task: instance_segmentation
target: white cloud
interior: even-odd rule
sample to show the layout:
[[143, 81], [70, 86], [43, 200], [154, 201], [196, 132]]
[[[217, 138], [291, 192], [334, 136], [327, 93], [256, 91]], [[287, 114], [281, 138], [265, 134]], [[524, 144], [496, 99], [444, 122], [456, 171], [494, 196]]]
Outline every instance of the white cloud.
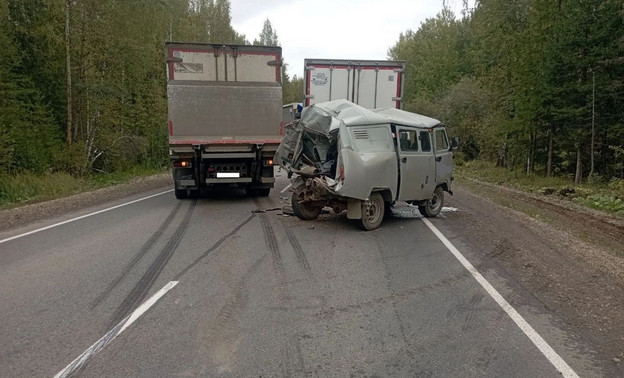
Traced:
[[[303, 58], [358, 59], [387, 59], [387, 50], [397, 42], [400, 33], [409, 29], [416, 30], [425, 19], [433, 17], [442, 9], [442, 0], [356, 0], [352, 1], [336, 0], [260, 0], [232, 0], [232, 23], [235, 30], [246, 35], [250, 41], [258, 37], [265, 19], [269, 19], [279, 38], [290, 76], [303, 76]], [[446, 1], [459, 15], [462, 0]]]

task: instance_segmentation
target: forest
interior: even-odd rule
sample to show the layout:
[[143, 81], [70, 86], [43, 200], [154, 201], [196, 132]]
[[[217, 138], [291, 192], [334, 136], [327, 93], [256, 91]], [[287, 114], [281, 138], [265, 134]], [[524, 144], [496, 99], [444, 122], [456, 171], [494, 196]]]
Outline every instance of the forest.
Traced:
[[[124, 171], [135, 166], [167, 167], [168, 151], [166, 128], [166, 86], [164, 44], [168, 40], [244, 44], [279, 45], [277, 35], [268, 20], [253, 43], [231, 27], [230, 0], [0, 0], [0, 143], [0, 176], [24, 173], [68, 172], [75, 176], [84, 176], [92, 173]], [[285, 103], [294, 101], [294, 86], [284, 68], [283, 77]], [[302, 79], [293, 78], [296, 85]]]
[[577, 183], [584, 181], [607, 181], [613, 178], [624, 178], [624, 6], [622, 0], [477, 0], [473, 9], [466, 9], [462, 17], [457, 17], [446, 7], [436, 17], [426, 20], [416, 31], [406, 30], [389, 50], [389, 58], [407, 61], [406, 86], [404, 93], [405, 109], [433, 115], [442, 120], [462, 142], [462, 151], [466, 160], [481, 159], [495, 161], [500, 166], [548, 176], [565, 176]]
[[[462, 154], [465, 160], [482, 159], [496, 161], [499, 166], [552, 176], [566, 176], [577, 182], [624, 177], [624, 6], [622, 0], [478, 0], [458, 16], [445, 7], [437, 16], [401, 34], [388, 51], [388, 59], [406, 60], [405, 109], [440, 118], [461, 141]], [[166, 90], [164, 43], [168, 40], [225, 43], [279, 45], [278, 35], [267, 20], [257, 36], [243, 36], [231, 27], [230, 0], [0, 0], [0, 177], [63, 172], [76, 176], [123, 171], [136, 167], [167, 167]], [[284, 103], [302, 100], [302, 78], [291, 78], [283, 67]], [[289, 51], [282, 52], [287, 62]]]

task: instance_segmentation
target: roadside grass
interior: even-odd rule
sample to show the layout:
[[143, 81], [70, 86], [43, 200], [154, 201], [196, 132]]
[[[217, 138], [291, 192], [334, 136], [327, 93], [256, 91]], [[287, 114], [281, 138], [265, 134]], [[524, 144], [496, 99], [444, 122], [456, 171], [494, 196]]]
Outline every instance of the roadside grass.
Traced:
[[596, 180], [575, 185], [569, 177], [545, 177], [541, 174], [527, 173], [520, 170], [514, 170], [498, 167], [493, 163], [482, 161], [468, 161], [456, 167], [456, 176], [461, 180], [462, 178], [475, 179], [495, 184], [502, 185], [537, 194], [553, 196], [570, 200], [580, 205], [624, 217], [624, 179]]
[[17, 175], [0, 174], [0, 210], [16, 207], [20, 205], [39, 202], [69, 195], [127, 182], [136, 177], [145, 176], [167, 172], [163, 170], [153, 169], [139, 167], [128, 171], [112, 173], [99, 173], [86, 177], [75, 177], [69, 174], [61, 172], [45, 174], [22, 173]]

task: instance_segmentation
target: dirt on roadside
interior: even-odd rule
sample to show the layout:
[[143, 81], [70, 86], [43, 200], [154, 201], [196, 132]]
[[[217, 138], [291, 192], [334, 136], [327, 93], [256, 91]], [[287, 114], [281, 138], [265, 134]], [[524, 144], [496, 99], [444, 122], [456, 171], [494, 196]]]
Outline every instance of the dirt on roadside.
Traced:
[[550, 310], [586, 339], [592, 342], [605, 360], [618, 372], [624, 367], [624, 219], [581, 207], [564, 200], [530, 194], [506, 187], [470, 180], [461, 182], [454, 189], [454, 195], [446, 198], [448, 205], [459, 208], [459, 212], [447, 220], [477, 252], [482, 253], [481, 259], [493, 261], [521, 283]]
[[38, 203], [30, 204], [6, 210], [0, 210], [0, 232], [18, 227], [29, 223], [42, 220], [70, 212], [116, 200], [134, 194], [154, 189], [172, 187], [172, 178], [170, 173], [142, 177], [138, 177], [126, 183], [102, 188], [52, 200]]

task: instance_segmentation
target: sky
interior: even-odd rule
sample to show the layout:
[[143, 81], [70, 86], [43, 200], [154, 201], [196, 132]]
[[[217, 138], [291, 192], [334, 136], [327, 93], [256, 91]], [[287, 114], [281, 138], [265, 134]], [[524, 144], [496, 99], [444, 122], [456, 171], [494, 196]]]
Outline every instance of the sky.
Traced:
[[[382, 60], [388, 58], [387, 50], [398, 41], [400, 33], [409, 29], [417, 30], [422, 22], [429, 18], [433, 18], [441, 11], [443, 0], [278, 0], [231, 0], [232, 25], [237, 32], [244, 34], [250, 42], [258, 38], [265, 20], [269, 19], [278, 36], [288, 73], [291, 78], [295, 75], [302, 78], [304, 58], [351, 59], [363, 59]], [[462, 0], [445, 0], [459, 18], [462, 7]]]

